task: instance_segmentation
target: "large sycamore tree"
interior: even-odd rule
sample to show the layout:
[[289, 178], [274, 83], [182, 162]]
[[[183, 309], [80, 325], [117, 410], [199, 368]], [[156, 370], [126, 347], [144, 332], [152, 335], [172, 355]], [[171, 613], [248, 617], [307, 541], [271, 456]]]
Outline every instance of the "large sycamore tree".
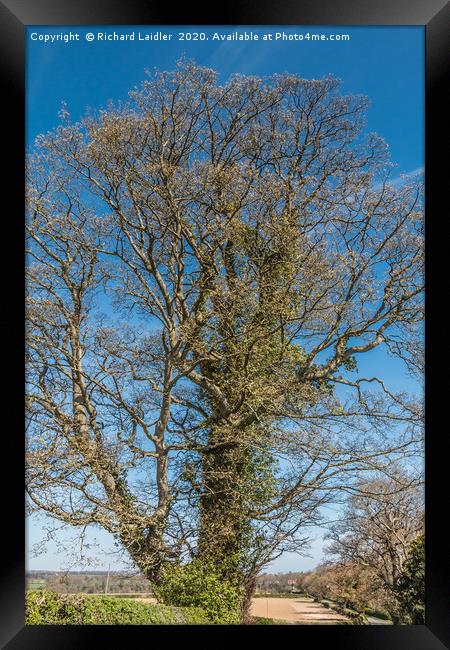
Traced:
[[421, 404], [411, 396], [392, 392], [381, 375], [359, 373], [357, 360], [378, 347], [402, 360], [411, 371], [420, 370], [422, 291], [422, 211], [420, 183], [414, 178], [393, 183], [387, 145], [376, 134], [363, 135], [367, 99], [341, 94], [337, 79], [306, 80], [287, 73], [266, 78], [236, 75], [219, 85], [216, 72], [182, 60], [173, 72], [156, 72], [131, 93], [129, 103], [90, 113], [74, 124], [63, 106], [60, 127], [37, 139], [27, 165], [27, 314], [28, 490], [30, 506], [79, 529], [94, 524], [110, 532], [144, 574], [156, 582], [163, 580], [165, 567], [194, 559], [213, 561], [226, 578], [237, 579], [249, 599], [258, 570], [283, 551], [301, 549], [309, 526], [319, 521], [321, 507], [342, 491], [356, 491], [363, 471], [388, 471], [391, 461], [420, 453]]

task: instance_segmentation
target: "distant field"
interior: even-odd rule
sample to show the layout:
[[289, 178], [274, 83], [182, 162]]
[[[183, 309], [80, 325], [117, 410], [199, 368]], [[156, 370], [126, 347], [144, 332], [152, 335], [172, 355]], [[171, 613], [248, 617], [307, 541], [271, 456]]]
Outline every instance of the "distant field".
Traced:
[[153, 596], [149, 594], [150, 595], [141, 594], [143, 595], [135, 595], [129, 596], [132, 598], [144, 603], [149, 604], [153, 604], [157, 603], [157, 599], [153, 597]]

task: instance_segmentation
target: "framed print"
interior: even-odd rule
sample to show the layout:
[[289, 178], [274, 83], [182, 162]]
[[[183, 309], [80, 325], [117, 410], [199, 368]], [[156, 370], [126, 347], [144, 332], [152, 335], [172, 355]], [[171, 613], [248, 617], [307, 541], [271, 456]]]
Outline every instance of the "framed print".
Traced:
[[244, 634], [247, 642], [264, 625], [264, 636], [348, 648], [440, 649], [450, 645], [447, 546], [445, 532], [446, 459], [438, 414], [442, 412], [444, 382], [433, 380], [444, 350], [436, 310], [444, 294], [438, 291], [441, 231], [439, 200], [443, 198], [445, 166], [437, 162], [445, 140], [444, 90], [448, 50], [448, 5], [438, 0], [419, 7], [407, 2], [287, 2], [281, 7], [240, 3], [216, 12], [187, 7], [173, 14], [159, 3], [48, 3], [7, 0], [2, 3], [2, 74], [6, 111], [4, 157], [10, 210], [5, 210], [3, 338], [15, 357], [5, 365], [5, 408], [15, 424], [5, 427], [5, 515], [2, 641], [5, 648], [92, 646], [107, 634], [117, 646], [148, 633], [180, 639]]

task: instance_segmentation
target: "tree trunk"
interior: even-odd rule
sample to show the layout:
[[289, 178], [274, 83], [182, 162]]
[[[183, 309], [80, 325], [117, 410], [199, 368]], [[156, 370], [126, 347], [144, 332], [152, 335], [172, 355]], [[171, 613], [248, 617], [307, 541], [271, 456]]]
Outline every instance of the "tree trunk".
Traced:
[[256, 586], [256, 576], [252, 576], [245, 585], [244, 590], [244, 595], [242, 603], [242, 620], [245, 625], [251, 622], [251, 609], [252, 599]]
[[202, 492], [200, 502], [200, 519], [199, 554], [212, 559], [222, 567], [226, 575], [235, 571], [245, 544], [245, 539], [248, 528], [248, 519], [245, 512], [245, 486], [248, 480], [249, 458], [242, 440], [245, 432], [224, 427], [214, 429], [210, 436], [210, 449], [204, 452], [202, 462]]

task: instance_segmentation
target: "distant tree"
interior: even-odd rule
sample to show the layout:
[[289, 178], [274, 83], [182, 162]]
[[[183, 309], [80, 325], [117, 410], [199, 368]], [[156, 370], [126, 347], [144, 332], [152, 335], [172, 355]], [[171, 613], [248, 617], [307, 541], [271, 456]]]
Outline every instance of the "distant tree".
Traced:
[[[371, 570], [390, 598], [390, 613], [397, 622], [401, 620], [398, 598], [399, 588], [411, 544], [423, 530], [423, 490], [411, 481], [410, 477], [399, 468], [391, 467], [391, 477], [377, 478], [361, 483], [359, 493], [350, 497], [339, 521], [331, 525], [328, 537], [332, 542], [327, 550], [329, 555], [343, 564], [348, 564]], [[419, 573], [417, 586], [423, 578], [423, 573]]]
[[417, 537], [411, 544], [396, 587], [396, 596], [399, 603], [400, 614], [402, 622], [409, 624], [425, 624], [425, 539], [423, 534]]
[[364, 613], [366, 609], [386, 609], [387, 602], [386, 595], [379, 580], [372, 569], [355, 564], [342, 562], [337, 564], [327, 563], [320, 565], [303, 576], [299, 586], [312, 596], [328, 599], [358, 612]]

